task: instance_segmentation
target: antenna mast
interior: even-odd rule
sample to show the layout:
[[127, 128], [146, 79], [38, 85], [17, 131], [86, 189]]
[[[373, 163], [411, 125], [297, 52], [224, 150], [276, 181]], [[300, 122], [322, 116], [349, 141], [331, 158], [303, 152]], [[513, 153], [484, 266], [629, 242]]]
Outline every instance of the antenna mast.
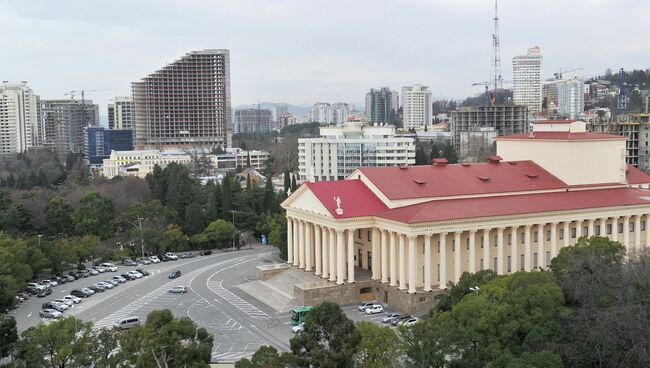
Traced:
[[503, 89], [503, 82], [501, 72], [500, 46], [499, 29], [498, 24], [499, 22], [497, 0], [495, 0], [495, 15], [493, 19], [494, 21], [494, 32], [492, 36], [493, 56], [492, 63], [493, 71], [493, 86], [494, 98], [496, 98], [496, 94], [497, 90]]

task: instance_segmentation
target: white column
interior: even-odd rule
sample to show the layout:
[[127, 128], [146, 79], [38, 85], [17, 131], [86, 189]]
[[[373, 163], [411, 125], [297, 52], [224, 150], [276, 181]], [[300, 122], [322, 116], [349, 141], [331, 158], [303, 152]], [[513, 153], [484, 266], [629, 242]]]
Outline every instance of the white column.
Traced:
[[595, 219], [589, 219], [588, 222], [588, 232], [587, 236], [591, 237], [595, 236], [595, 229], [594, 222], [595, 224]]
[[641, 248], [641, 230], [640, 232], [641, 226], [641, 216], [639, 215], [635, 215], [635, 224], [634, 228], [635, 236], [635, 249], [640, 250]]
[[563, 241], [564, 247], [568, 247], [570, 244], [570, 224], [572, 224], [568, 221], [565, 221], [564, 224], [564, 237]]
[[396, 233], [390, 231], [390, 286], [397, 286], [397, 264], [396, 243]]
[[319, 225], [314, 224], [313, 228], [314, 230], [314, 239], [315, 261], [315, 270], [314, 275], [320, 276], [322, 272], [321, 269], [322, 256], [321, 252], [322, 248], [321, 229]]
[[483, 260], [482, 269], [490, 269], [490, 265], [489, 261], [490, 253], [489, 249], [490, 247], [490, 239], [489, 237], [490, 229], [484, 229], [483, 232]]
[[299, 268], [304, 270], [305, 266], [305, 224], [303, 221], [299, 221]]
[[432, 263], [431, 254], [431, 234], [425, 234], [424, 237], [424, 291], [431, 291], [431, 261]]
[[399, 290], [406, 290], [406, 264], [407, 262], [405, 252], [405, 243], [403, 234], [398, 234], [399, 238]]
[[518, 265], [519, 260], [518, 253], [518, 228], [517, 226], [513, 226], [512, 228], [511, 226], [511, 273], [515, 273], [519, 270]]
[[623, 229], [623, 244], [625, 247], [627, 252], [631, 251], [629, 235], [629, 222], [630, 216], [624, 216]]
[[380, 251], [380, 244], [379, 233], [378, 229], [374, 228], [372, 230], [372, 261], [371, 265], [372, 269], [372, 280], [376, 280], [380, 279], [380, 262], [381, 258]]
[[416, 242], [417, 236], [408, 236], [409, 251], [408, 260], [409, 258], [408, 281], [408, 293], [416, 293]]
[[343, 284], [345, 276], [345, 247], [344, 230], [336, 230], [337, 236], [336, 246], [337, 266], [337, 284]]
[[577, 220], [576, 223], [576, 244], [578, 240], [578, 239], [584, 235], [583, 233], [582, 235], [582, 228], [583, 220]]
[[603, 237], [608, 237], [606, 232], [606, 228], [607, 218], [601, 218], [600, 221], [600, 236]]
[[646, 248], [650, 248], [650, 215], [646, 215], [645, 228], [645, 243], [644, 247]]
[[501, 275], [505, 274], [504, 263], [504, 228], [500, 226], [497, 230], [497, 275]]
[[531, 237], [531, 225], [527, 225], [523, 228], [525, 229], [524, 236], [525, 244], [524, 261], [524, 265], [525, 271], [529, 271], [528, 272], [532, 271], [532, 260]]
[[304, 251], [305, 257], [305, 271], [312, 272], [312, 224], [308, 222], [305, 222], [305, 253]]
[[443, 290], [447, 289], [447, 276], [446, 267], [447, 263], [446, 248], [446, 237], [448, 233], [444, 232], [439, 235], [440, 243], [440, 272], [439, 289]]
[[462, 270], [461, 265], [461, 253], [462, 249], [461, 240], [461, 232], [458, 231], [454, 233], [454, 283], [458, 283], [461, 275]]
[[328, 279], [329, 275], [329, 242], [330, 232], [327, 227], [322, 227], [322, 240], [321, 238], [322, 244], [322, 279]]
[[354, 274], [355, 270], [354, 255], [355, 251], [354, 238], [354, 230], [351, 228], [348, 232], [347, 255], [347, 260], [348, 272], [347, 279], [348, 283], [355, 283], [355, 276]]
[[557, 222], [553, 222], [550, 224], [551, 228], [551, 251], [551, 259], [555, 258], [557, 255]]
[[381, 237], [381, 283], [388, 283], [388, 244], [387, 237], [388, 233], [385, 229], [380, 231]]
[[293, 261], [293, 222], [291, 218], [287, 217], [287, 263], [292, 265]]
[[299, 221], [295, 219], [292, 220], [293, 236], [293, 266], [299, 266], [300, 254], [300, 249], [299, 230], [300, 224], [299, 226]]
[[470, 230], [469, 233], [469, 272], [471, 273], [475, 273], [477, 272], [476, 265], [476, 246], [475, 242], [476, 232], [475, 230]]
[[611, 240], [614, 241], [618, 241], [618, 218], [619, 217], [616, 216], [612, 217], [612, 229]]
[[330, 275], [329, 276], [329, 281], [336, 282], [337, 272], [338, 261], [336, 255], [338, 251], [337, 248], [337, 244], [338, 240], [334, 229], [329, 229], [329, 261], [330, 265], [329, 270]]
[[544, 246], [545, 238], [544, 230], [545, 224], [541, 223], [539, 224], [538, 225], [538, 247], [537, 251], [538, 255], [538, 267], [542, 268], [543, 270], [545, 267], [545, 260], [544, 253], [545, 255], [545, 250]]

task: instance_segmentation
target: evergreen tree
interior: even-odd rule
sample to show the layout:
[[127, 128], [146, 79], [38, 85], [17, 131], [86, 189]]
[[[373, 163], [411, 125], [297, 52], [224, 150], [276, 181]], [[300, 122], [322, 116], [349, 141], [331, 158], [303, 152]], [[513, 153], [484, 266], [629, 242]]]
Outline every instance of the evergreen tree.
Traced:
[[16, 180], [12, 173], [10, 173], [6, 180], [6, 186], [10, 188], [11, 188], [15, 187], [16, 183]]
[[292, 175], [291, 186], [292, 193], [293, 191], [294, 193], [297, 188], [298, 187], [296, 181], [295, 175]]
[[252, 186], [251, 184], [251, 180], [250, 173], [247, 174], [246, 185], [246, 189], [249, 190], [250, 190]]
[[270, 213], [276, 212], [277, 206], [275, 202], [275, 195], [271, 178], [267, 177], [265, 184], [264, 191], [264, 208], [265, 212], [272, 212]]
[[251, 152], [247, 151], [247, 167], [249, 167], [250, 169], [251, 165], [251, 160], [250, 153]]
[[42, 187], [49, 187], [50, 184], [47, 176], [43, 170], [39, 168], [38, 173], [38, 185]]
[[38, 176], [37, 176], [35, 171], [32, 170], [27, 177], [25, 185], [26, 187], [26, 189], [30, 189], [34, 187], [39, 185]]
[[286, 168], [283, 175], [284, 179], [284, 193], [286, 194], [289, 190], [291, 187], [291, 182], [290, 173], [288, 168]]
[[230, 219], [230, 212], [232, 209], [233, 200], [232, 199], [233, 195], [232, 186], [232, 182], [231, 178], [228, 173], [224, 178], [222, 184], [223, 199], [222, 204], [222, 219]]

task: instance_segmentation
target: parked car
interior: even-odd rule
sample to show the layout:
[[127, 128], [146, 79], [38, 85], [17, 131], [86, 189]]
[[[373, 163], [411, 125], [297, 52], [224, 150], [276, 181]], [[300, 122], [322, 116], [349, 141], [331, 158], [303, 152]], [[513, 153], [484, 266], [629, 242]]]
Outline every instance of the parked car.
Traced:
[[62, 317], [62, 313], [56, 310], [52, 309], [41, 309], [43, 310], [39, 311], [39, 317], [48, 318], [58, 318]]
[[24, 299], [22, 300], [26, 300], [30, 298], [31, 296], [31, 294], [27, 292], [20, 292], [16, 294]]
[[85, 278], [89, 276], [90, 276], [90, 274], [89, 270], [81, 270], [80, 272], [81, 276]]
[[54, 282], [55, 282], [59, 285], [67, 283], [67, 278], [63, 278], [58, 276], [56, 276], [49, 279]]
[[118, 286], [120, 284], [117, 280], [113, 280], [112, 278], [110, 279], [108, 279], [102, 282], [107, 283], [108, 283], [114, 286]]
[[126, 281], [126, 279], [121, 276], [116, 276], [118, 275], [114, 276], [111, 279], [117, 282], [118, 283], [125, 283]]
[[405, 315], [403, 316], [395, 319], [391, 322], [391, 326], [396, 326], [401, 323], [401, 322], [409, 319], [413, 317], [409, 315]]
[[115, 272], [119, 269], [113, 264], [114, 263], [107, 262], [105, 263], [100, 264], [100, 267], [106, 271]]
[[193, 258], [197, 256], [192, 252], [186, 252], [181, 255], [181, 258], [185, 259], [188, 258]]
[[419, 321], [420, 320], [416, 317], [411, 317], [411, 318], [404, 320], [403, 320], [398, 323], [399, 325], [410, 326], [414, 325], [415, 323]]
[[375, 304], [365, 309], [365, 313], [368, 314], [377, 314], [385, 312], [381, 304]]
[[69, 307], [70, 307], [75, 303], [72, 301], [61, 298], [59, 299], [54, 299], [53, 301], [55, 302], [62, 303], [68, 306]]
[[27, 284], [27, 289], [30, 293], [35, 294], [37, 294], [42, 290], [46, 288], [45, 286], [38, 283], [37, 283], [32, 282]]
[[140, 325], [140, 322], [138, 317], [128, 317], [117, 320], [113, 325], [116, 329], [123, 330], [131, 328]]
[[59, 284], [55, 281], [47, 280], [43, 280], [42, 282], [41, 280], [41, 285], [42, 285], [46, 287], [54, 287], [58, 285]]
[[178, 258], [179, 257], [175, 254], [171, 252], [167, 252], [166, 254], [165, 252], [165, 255], [168, 259], [173, 260], [177, 260]]
[[98, 284], [96, 284], [88, 286], [88, 288], [96, 293], [100, 292], [104, 292], [106, 289], [106, 288]]
[[93, 295], [87, 292], [82, 289], [73, 289], [70, 293], [72, 296], [80, 298], [86, 298]]
[[176, 270], [169, 274], [168, 278], [170, 279], [174, 279], [179, 277], [181, 276], [181, 272], [180, 270]]
[[70, 271], [68, 274], [68, 276], [73, 277], [75, 280], [81, 277], [82, 277], [79, 271]]
[[104, 273], [106, 270], [102, 267], [97, 265], [90, 268], [98, 272], [99, 273]]
[[161, 262], [167, 262], [169, 261], [169, 257], [168, 259], [165, 255], [159, 255], [158, 258]]
[[78, 304], [82, 302], [82, 299], [79, 297], [72, 295], [67, 295], [62, 298], [62, 299], [70, 301], [75, 304]]
[[383, 323], [387, 324], [392, 322], [395, 319], [401, 318], [399, 313], [389, 313], [382, 319], [382, 323]]
[[84, 291], [84, 292], [89, 293], [91, 295], [92, 295], [96, 292], [95, 291], [87, 287], [85, 287], [80, 289]]
[[377, 304], [379, 304], [375, 301], [368, 301], [370, 302], [365, 302], [358, 306], [358, 311], [362, 312], [366, 312], [365, 311], [367, 308]]
[[295, 333], [300, 333], [304, 332], [304, 322], [301, 323], [297, 325], [292, 327], [292, 332]]
[[151, 264], [151, 262], [148, 258], [144, 257], [142, 257], [137, 260], [142, 264], [147, 265]]
[[171, 288], [167, 291], [170, 293], [186, 293], [187, 291], [187, 287], [185, 286], [176, 286]]
[[47, 302], [42, 304], [42, 309], [54, 309], [60, 312], [64, 312], [63, 311], [68, 309], [69, 308], [66, 304], [53, 301], [52, 301]]
[[95, 276], [93, 275], [98, 275], [100, 272], [98, 270], [94, 269], [90, 269], [89, 272], [89, 274]]
[[127, 280], [132, 280], [136, 279], [136, 277], [127, 272], [128, 273], [124, 273], [120, 275], [122, 277]]
[[136, 271], [129, 271], [126, 273], [132, 277], [132, 279], [138, 279], [143, 277], [144, 276], [140, 273]]
[[137, 262], [134, 261], [130, 259], [128, 259], [123, 262], [124, 267], [125, 266], [137, 266]]
[[65, 276], [69, 283], [70, 282], [71, 282], [75, 280], [76, 279], [75, 277], [71, 275], [66, 275], [68, 276]]
[[157, 256], [150, 256], [149, 259], [151, 262], [155, 264], [156, 263], [160, 263], [160, 258], [159, 260]]
[[201, 256], [205, 256], [210, 255], [212, 254], [212, 250], [204, 250], [206, 251], [202, 251], [200, 254]]
[[50, 295], [52, 292], [52, 290], [49, 286], [38, 291], [37, 296], [37, 297], [41, 298]]
[[96, 284], [98, 286], [104, 287], [105, 289], [109, 289], [109, 290], [114, 288], [114, 285], [111, 283], [105, 281], [101, 281]]
[[144, 276], [149, 276], [150, 274], [149, 272], [143, 269], [137, 269], [134, 271], [136, 271]]

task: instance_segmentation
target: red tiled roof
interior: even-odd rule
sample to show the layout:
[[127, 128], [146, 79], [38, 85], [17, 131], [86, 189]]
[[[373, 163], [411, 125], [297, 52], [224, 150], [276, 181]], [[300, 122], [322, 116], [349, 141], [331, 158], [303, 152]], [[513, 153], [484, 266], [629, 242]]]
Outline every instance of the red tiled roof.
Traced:
[[537, 139], [560, 140], [592, 140], [605, 139], [603, 140], [619, 139], [623, 140], [627, 139], [626, 137], [619, 135], [585, 132], [555, 132], [557, 131], [550, 132], [539, 131], [533, 132], [532, 136], [528, 133], [524, 133], [505, 136], [497, 137], [497, 140], [508, 140], [512, 139], [531, 140]]
[[641, 184], [650, 183], [650, 176], [646, 174], [642, 171], [630, 164], [627, 164], [627, 171], [626, 176], [628, 184]]
[[635, 205], [643, 204], [650, 205], [650, 191], [639, 189], [618, 188], [614, 189], [601, 189], [521, 195], [443, 200], [433, 201], [391, 209], [376, 215], [378, 217], [406, 223], [419, 223], [471, 218], [548, 212], [581, 209]]
[[[385, 196], [392, 200], [402, 199], [436, 197], [541, 190], [558, 189], [567, 187], [565, 183], [531, 161], [514, 161], [512, 162], [461, 164], [411, 166], [406, 168], [388, 167], [375, 168], [363, 167], [359, 169]], [[419, 183], [414, 180], [425, 182]]]
[[[316, 182], [306, 182], [305, 184], [336, 219], [344, 218], [370, 216], [384, 211], [388, 208], [366, 185], [359, 180], [336, 180], [338, 181]], [[335, 211], [337, 207], [334, 197], [340, 197], [343, 214], [339, 215]]]
[[575, 120], [541, 120], [539, 121], [535, 121], [534, 124], [569, 124], [577, 121]]

